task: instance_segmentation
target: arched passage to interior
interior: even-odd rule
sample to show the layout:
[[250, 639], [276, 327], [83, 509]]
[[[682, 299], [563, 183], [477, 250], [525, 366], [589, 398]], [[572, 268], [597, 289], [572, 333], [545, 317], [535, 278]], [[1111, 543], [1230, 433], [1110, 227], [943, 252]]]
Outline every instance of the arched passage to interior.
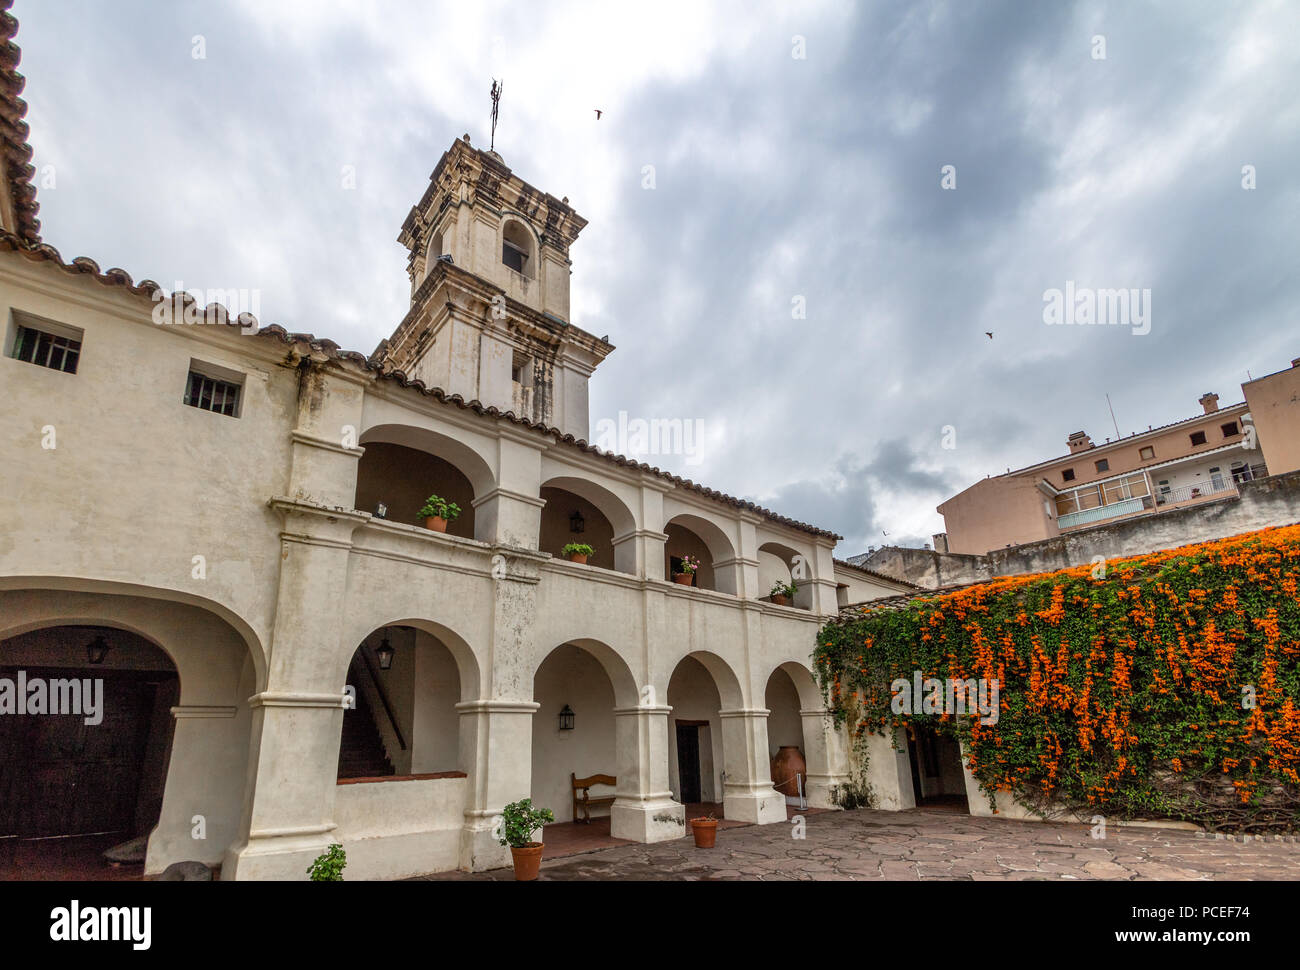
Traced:
[[494, 476], [484, 459], [470, 446], [453, 438], [425, 429], [390, 424], [369, 428], [359, 440], [365, 452], [359, 459], [354, 507], [391, 521], [421, 526], [426, 523], [419, 513], [429, 497], [435, 495], [459, 507], [459, 515], [448, 523], [446, 531], [451, 535], [489, 540], [475, 513], [474, 501], [494, 488]]
[[681, 566], [683, 558], [688, 556], [698, 561], [700, 566], [689, 585], [701, 588], [733, 593], [737, 590], [734, 546], [725, 532], [714, 523], [703, 517], [690, 514], [677, 514], [668, 521], [664, 530], [668, 537], [665, 546], [665, 577], [681, 583], [677, 577], [683, 573]]
[[635, 522], [631, 512], [619, 497], [596, 483], [573, 477], [555, 477], [543, 483], [539, 494], [545, 503], [541, 515], [539, 549], [561, 559], [563, 547], [572, 543], [591, 546], [593, 553], [587, 561], [588, 565], [630, 573], [636, 573], [635, 552], [631, 541], [621, 542], [616, 548], [615, 541], [634, 532]]
[[260, 689], [260, 647], [213, 611], [164, 597], [184, 595], [168, 591], [106, 593], [99, 590], [140, 588], [86, 580], [52, 579], [60, 588], [24, 588], [11, 578], [0, 597], [0, 701], [0, 837], [0, 866], [19, 866], [23, 878], [104, 878], [111, 875], [99, 853], [105, 848], [139, 839], [132, 852], [145, 865], [116, 871], [120, 877], [159, 872], [174, 861], [197, 860], [215, 866], [238, 836], [248, 770], [251, 712], [247, 700]]
[[785, 797], [788, 804], [798, 803], [809, 795], [809, 776], [828, 780], [831, 772], [827, 751], [829, 722], [822, 712], [823, 705], [817, 686], [809, 669], [794, 660], [779, 665], [769, 677], [765, 690], [765, 705], [769, 711], [768, 724], [769, 753], [772, 760], [771, 774], [774, 787]]
[[[13, 716], [0, 717], [0, 867], [14, 878], [76, 878], [75, 865], [92, 861], [95, 853], [149, 834], [160, 817], [174, 725], [170, 709], [179, 702], [180, 684], [175, 666], [164, 650], [134, 632], [107, 627], [66, 625], [39, 628], [0, 642], [0, 713]], [[108, 874], [95, 868], [84, 879]], [[61, 865], [73, 866], [73, 873], [61, 874]], [[144, 844], [138, 853], [143, 864]]]
[[638, 699], [634, 679], [625, 662], [612, 648], [596, 640], [580, 639], [555, 647], [535, 671], [533, 700], [540, 705], [533, 716], [531, 796], [535, 805], [552, 809], [557, 823], [593, 820], [592, 832], [608, 835], [615, 785], [596, 783], [587, 792], [587, 798], [598, 803], [578, 807], [576, 819], [572, 780], [601, 775], [617, 778], [628, 768], [620, 762], [616, 709], [634, 707]]
[[338, 768], [339, 780], [393, 777], [412, 777], [465, 772], [460, 741], [460, 714], [456, 705], [477, 695], [477, 665], [468, 647], [455, 633], [429, 621], [408, 619], [379, 626], [362, 639], [348, 663], [345, 686], [348, 701], [343, 713]]
[[722, 815], [729, 753], [738, 756], [741, 752], [727, 752], [722, 712], [741, 708], [741, 691], [735, 674], [722, 658], [706, 652], [697, 652], [684, 657], [675, 667], [668, 684], [667, 703], [671, 709], [669, 720], [669, 783], [676, 799], [686, 805], [688, 817], [709, 811]]

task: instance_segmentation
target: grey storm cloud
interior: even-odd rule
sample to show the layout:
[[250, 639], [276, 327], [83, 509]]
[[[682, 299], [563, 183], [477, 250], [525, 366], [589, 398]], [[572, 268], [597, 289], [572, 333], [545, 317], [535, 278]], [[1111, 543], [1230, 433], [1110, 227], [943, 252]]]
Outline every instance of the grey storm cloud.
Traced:
[[[561, 85], [596, 60], [605, 41], [584, 7], [538, 7], [533, 31], [497, 14], [516, 50], [564, 16], [589, 30], [561, 58], [565, 75], [506, 76], [504, 158], [526, 181], [570, 198], [591, 224], [574, 248], [575, 323], [619, 347], [592, 379], [592, 422], [618, 415], [700, 419], [706, 431], [699, 460], [650, 455], [645, 460], [847, 536], [840, 556], [886, 541], [920, 542], [943, 526], [934, 506], [978, 479], [1063, 453], [1067, 433], [1112, 434], [1108, 392], [1123, 434], [1191, 415], [1204, 390], [1235, 400], [1241, 380], [1281, 368], [1300, 351], [1292, 309], [1300, 294], [1294, 263], [1300, 183], [1300, 66], [1287, 41], [1300, 33], [1300, 11], [1283, 4], [918, 3], [897, 1], [791, 11], [754, 9], [678, 70], [612, 77], [593, 68], [580, 106]], [[67, 256], [84, 255], [160, 281], [261, 288], [263, 319], [368, 352], [399, 322], [410, 293], [397, 231], [442, 151], [466, 129], [483, 144], [488, 62], [474, 70], [480, 102], [418, 81], [425, 64], [487, 52], [499, 38], [432, 29], [444, 7], [393, 3], [361, 8], [366, 29], [306, 4], [269, 25], [243, 4], [16, 2], [37, 166], [56, 164], [58, 188], [41, 190], [43, 235]], [[1043, 292], [1066, 284], [1152, 290], [1152, 330], [1044, 326]], [[597, 169], [587, 142], [556, 142], [579, 111], [600, 138]], [[204, 35], [209, 59], [196, 68], [189, 38]], [[609, 41], [635, 45], [641, 25], [632, 22]], [[1258, 188], [1242, 189], [1242, 166], [1255, 166]], [[806, 38], [806, 59], [791, 57], [792, 34]], [[955, 166], [956, 189], [940, 188], [943, 166]], [[622, 93], [613, 105], [597, 101], [618, 80]], [[354, 173], [356, 190], [338, 191], [344, 169]], [[1096, 35], [1105, 37], [1106, 59], [1093, 58]], [[521, 85], [553, 95], [527, 102]]]

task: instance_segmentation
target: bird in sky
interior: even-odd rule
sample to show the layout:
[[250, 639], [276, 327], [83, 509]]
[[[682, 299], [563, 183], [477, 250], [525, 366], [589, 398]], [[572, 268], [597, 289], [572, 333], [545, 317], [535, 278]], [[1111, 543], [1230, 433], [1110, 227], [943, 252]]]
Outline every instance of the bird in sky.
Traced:
[[596, 120], [599, 120], [602, 114], [603, 113], [601, 109], [594, 109], [596, 116]]
[[985, 332], [989, 339], [993, 339], [993, 333], [991, 332]]

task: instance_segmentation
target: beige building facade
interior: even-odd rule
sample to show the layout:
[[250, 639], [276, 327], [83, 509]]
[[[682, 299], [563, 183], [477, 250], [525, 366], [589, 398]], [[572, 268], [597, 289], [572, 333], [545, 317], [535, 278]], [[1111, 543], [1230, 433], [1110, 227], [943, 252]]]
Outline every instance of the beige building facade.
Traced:
[[[503, 805], [526, 796], [571, 819], [571, 775], [614, 774], [611, 835], [646, 842], [684, 837], [685, 803], [720, 803], [727, 817], [763, 824], [786, 822], [788, 798], [774, 790], [770, 759], [782, 745], [803, 750], [807, 803], [828, 808], [852, 769], [848, 742], [827, 716], [809, 665], [817, 628], [843, 604], [902, 592], [911, 586], [835, 560], [836, 535], [589, 445], [587, 380], [613, 347], [569, 320], [570, 246], [586, 223], [566, 203], [523, 182], [498, 156], [458, 139], [444, 155], [399, 235], [410, 252], [411, 310], [371, 356], [341, 350], [330, 341], [208, 311], [83, 258], [68, 262], [40, 240], [28, 165], [12, 160], [26, 126], [10, 127], [0, 240], [0, 310], [5, 328], [0, 367], [0, 451], [7, 500], [0, 509], [0, 677], [102, 684], [102, 723], [51, 714], [25, 735], [0, 715], [7, 761], [0, 791], [0, 835], [22, 840], [74, 835], [101, 824], [148, 837], [146, 873], [186, 859], [221, 866], [222, 879], [299, 879], [330, 842], [346, 846], [349, 878], [388, 878], [509, 863], [493, 832]], [[887, 808], [913, 803], [905, 757], [873, 761], [873, 780]], [[443, 533], [425, 527], [417, 512], [431, 493], [464, 510]], [[780, 606], [767, 595], [775, 578], [796, 583], [794, 602]], [[703, 562], [690, 585], [672, 575], [685, 555]], [[594, 546], [586, 565], [560, 556], [569, 541]], [[9, 115], [23, 113], [12, 85]]]
[[978, 482], [938, 506], [945, 520], [945, 533], [935, 536], [937, 551], [971, 555], [1052, 538], [1092, 526], [1160, 513], [1237, 495], [1240, 484], [1300, 469], [1300, 361], [1298, 357], [1289, 368], [1243, 384], [1244, 401], [1221, 408], [1214, 393], [1202, 395], [1200, 415], [1113, 441], [1095, 443], [1084, 431], [1069, 435], [1066, 455]]

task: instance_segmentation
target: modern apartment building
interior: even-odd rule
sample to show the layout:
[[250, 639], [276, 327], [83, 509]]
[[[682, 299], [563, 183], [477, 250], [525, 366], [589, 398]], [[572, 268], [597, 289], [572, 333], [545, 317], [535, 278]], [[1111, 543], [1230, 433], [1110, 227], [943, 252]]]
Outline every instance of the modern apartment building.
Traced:
[[936, 536], [937, 549], [954, 553], [982, 554], [997, 548], [1047, 539], [1102, 522], [1153, 514], [1236, 495], [1239, 483], [1300, 468], [1300, 360], [1296, 358], [1290, 368], [1242, 384], [1244, 401], [1221, 408], [1216, 393], [1201, 396], [1202, 414], [1098, 445], [1083, 430], [1069, 435], [1066, 455], [978, 482], [938, 506], [945, 519], [946, 533]]

